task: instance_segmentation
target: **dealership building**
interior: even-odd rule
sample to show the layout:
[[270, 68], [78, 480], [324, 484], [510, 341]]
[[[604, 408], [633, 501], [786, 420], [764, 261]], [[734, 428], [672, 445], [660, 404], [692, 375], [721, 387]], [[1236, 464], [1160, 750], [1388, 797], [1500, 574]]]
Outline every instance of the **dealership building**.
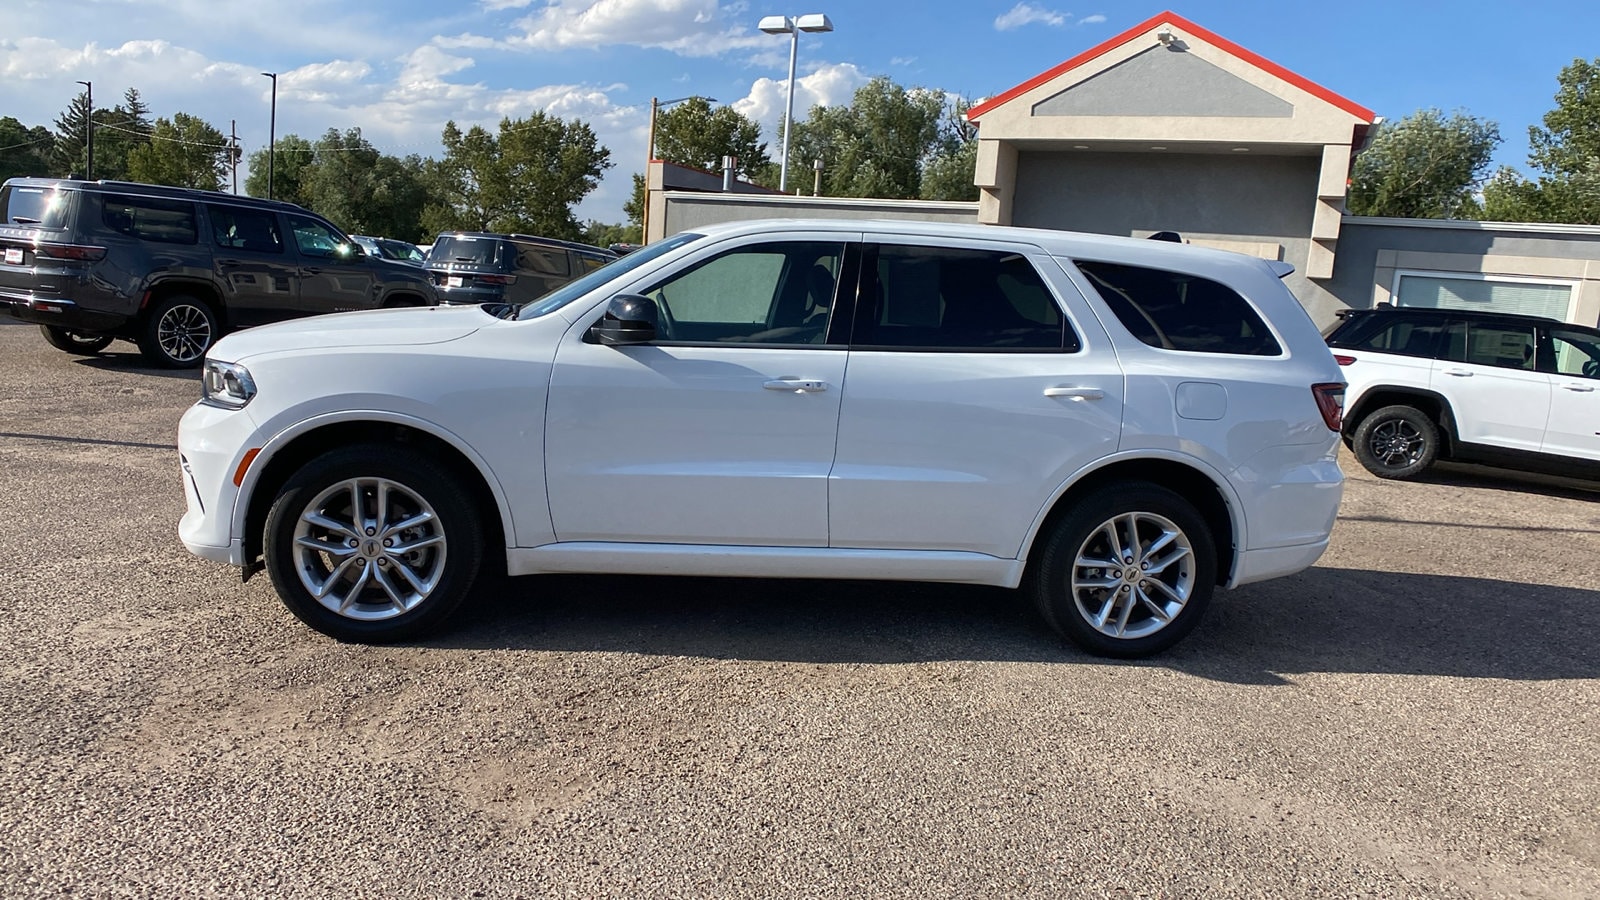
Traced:
[[1600, 227], [1355, 217], [1343, 212], [1352, 163], [1379, 119], [1372, 111], [1168, 11], [973, 107], [968, 118], [978, 125], [977, 203], [859, 200], [674, 190], [652, 163], [649, 239], [728, 219], [804, 216], [931, 219], [1059, 229], [1139, 237], [1170, 230], [1192, 243], [1288, 262], [1296, 267], [1287, 284], [1318, 321], [1330, 321], [1338, 309], [1386, 304], [1527, 312], [1590, 325], [1600, 324]]

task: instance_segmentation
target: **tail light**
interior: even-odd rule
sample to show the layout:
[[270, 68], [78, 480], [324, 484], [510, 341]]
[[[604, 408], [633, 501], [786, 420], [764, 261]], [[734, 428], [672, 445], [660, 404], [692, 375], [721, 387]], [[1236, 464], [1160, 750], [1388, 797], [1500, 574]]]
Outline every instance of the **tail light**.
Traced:
[[516, 275], [488, 274], [480, 274], [475, 276], [477, 282], [482, 284], [509, 285], [514, 283], [516, 279]]
[[51, 243], [41, 243], [34, 246], [35, 257], [89, 261], [98, 261], [104, 258], [107, 252], [105, 247], [86, 245]]
[[1338, 365], [1342, 367], [1352, 365], [1357, 362], [1357, 358], [1352, 356], [1346, 355], [1335, 354], [1334, 358]]
[[1316, 403], [1328, 429], [1334, 432], [1340, 432], [1342, 427], [1342, 410], [1346, 385], [1342, 383], [1320, 383], [1310, 386]]

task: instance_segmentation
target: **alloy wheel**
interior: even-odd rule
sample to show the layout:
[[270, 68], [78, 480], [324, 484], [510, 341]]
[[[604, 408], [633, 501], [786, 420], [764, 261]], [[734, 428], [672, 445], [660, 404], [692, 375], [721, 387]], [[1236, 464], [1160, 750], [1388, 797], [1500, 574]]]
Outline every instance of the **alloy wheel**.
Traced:
[[294, 566], [302, 585], [325, 609], [347, 618], [362, 621], [376, 621], [403, 615], [424, 602], [437, 587], [446, 567], [447, 540], [436, 511], [420, 494], [397, 482], [382, 478], [352, 478], [331, 485], [304, 507], [298, 518], [293, 541]]
[[1091, 532], [1075, 556], [1071, 576], [1071, 594], [1083, 621], [1100, 633], [1117, 639], [1137, 639], [1159, 632], [1178, 617], [1193, 594], [1196, 578], [1193, 546], [1182, 530], [1166, 517], [1147, 512], [1127, 512], [1109, 519]]

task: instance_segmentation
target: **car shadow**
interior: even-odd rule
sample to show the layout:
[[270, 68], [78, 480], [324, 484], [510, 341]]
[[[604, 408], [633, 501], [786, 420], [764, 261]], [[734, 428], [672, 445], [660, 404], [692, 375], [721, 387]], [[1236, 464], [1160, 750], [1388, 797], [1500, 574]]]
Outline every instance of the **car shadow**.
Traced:
[[[643, 655], [817, 663], [895, 664], [956, 660], [1055, 663], [1101, 663], [1058, 638], [1041, 623], [1021, 592], [958, 585], [608, 576], [536, 576], [502, 580], [463, 613], [451, 631], [423, 643], [447, 648], [637, 653]], [[1201, 627], [1165, 655], [1124, 665], [1165, 667], [1213, 680], [1244, 684], [1287, 684], [1298, 674], [1320, 672], [1407, 674], [1521, 680], [1600, 678], [1600, 592], [1484, 579], [1318, 567], [1288, 578], [1218, 593]]]
[[172, 379], [191, 380], [198, 383], [200, 377], [198, 369], [174, 369], [150, 366], [138, 351], [128, 352], [118, 352], [114, 350], [106, 350], [93, 357], [76, 357], [73, 361], [79, 365], [102, 371], [130, 372]]
[[1417, 480], [1435, 484], [1463, 487], [1508, 490], [1553, 497], [1594, 501], [1600, 499], [1600, 478], [1593, 479], [1578, 476], [1559, 475], [1498, 468], [1469, 463], [1440, 462]]

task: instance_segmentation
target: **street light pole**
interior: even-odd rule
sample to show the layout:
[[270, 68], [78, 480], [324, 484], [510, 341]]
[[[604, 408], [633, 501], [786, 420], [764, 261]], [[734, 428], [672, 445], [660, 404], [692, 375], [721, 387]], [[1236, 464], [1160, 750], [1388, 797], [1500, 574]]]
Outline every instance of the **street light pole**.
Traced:
[[263, 72], [262, 75], [270, 78], [272, 83], [269, 125], [269, 151], [268, 162], [269, 166], [268, 199], [274, 199], [275, 126], [276, 89], [277, 79], [277, 73], [271, 73]]
[[795, 17], [783, 16], [771, 16], [762, 18], [758, 25], [759, 30], [769, 34], [789, 34], [791, 38], [791, 51], [789, 65], [786, 110], [784, 120], [784, 137], [780, 173], [780, 192], [787, 193], [787, 178], [792, 132], [792, 117], [794, 98], [798, 36], [799, 32], [824, 33], [834, 31], [831, 21], [825, 14], [808, 14]]
[[93, 115], [94, 110], [92, 98], [92, 81], [77, 81], [76, 83], [86, 86], [87, 100], [86, 133], [86, 146], [87, 158], [85, 176], [85, 180], [92, 180], [94, 151], [93, 153], [94, 130]]

